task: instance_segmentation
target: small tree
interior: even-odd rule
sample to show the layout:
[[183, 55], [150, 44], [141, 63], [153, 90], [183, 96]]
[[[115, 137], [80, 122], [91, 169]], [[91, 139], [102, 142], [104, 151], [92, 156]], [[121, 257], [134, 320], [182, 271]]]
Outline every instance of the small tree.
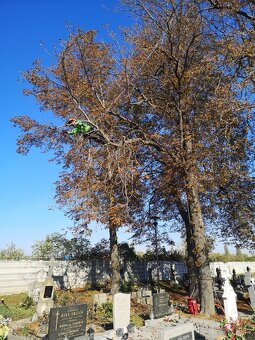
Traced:
[[24, 259], [24, 252], [22, 249], [18, 248], [15, 247], [17, 246], [13, 243], [9, 244], [11, 245], [6, 245], [8, 246], [4, 249], [0, 250], [0, 260], [19, 260]]
[[49, 260], [53, 255], [55, 259], [62, 260], [66, 258], [72, 260], [84, 260], [88, 259], [90, 247], [90, 242], [85, 238], [81, 236], [77, 237], [74, 237], [70, 240], [63, 235], [59, 233], [55, 233], [47, 235], [45, 239], [40, 241], [36, 241], [32, 247], [32, 257], [35, 259], [45, 260]]
[[44, 240], [36, 241], [32, 246], [32, 257], [36, 259], [44, 260], [48, 260], [53, 256], [53, 254], [56, 259], [63, 259], [64, 255], [66, 252], [66, 245], [67, 241], [65, 237], [62, 235], [58, 233], [54, 233], [46, 236]]

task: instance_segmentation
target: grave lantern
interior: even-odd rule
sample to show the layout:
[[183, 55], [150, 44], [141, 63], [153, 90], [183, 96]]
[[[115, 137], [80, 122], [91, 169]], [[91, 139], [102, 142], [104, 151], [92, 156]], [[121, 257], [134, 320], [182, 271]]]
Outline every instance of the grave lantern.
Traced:
[[94, 340], [94, 334], [95, 332], [93, 328], [91, 327], [87, 330], [88, 340]]

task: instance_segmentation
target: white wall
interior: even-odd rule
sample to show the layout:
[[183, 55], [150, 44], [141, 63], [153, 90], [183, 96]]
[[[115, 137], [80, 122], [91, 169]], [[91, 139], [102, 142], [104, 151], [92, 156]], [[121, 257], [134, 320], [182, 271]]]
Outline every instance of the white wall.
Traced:
[[241, 274], [245, 273], [247, 267], [249, 267], [251, 271], [251, 272], [255, 272], [255, 262], [230, 262], [226, 263], [220, 262], [213, 262], [211, 263], [210, 264], [210, 268], [213, 275], [216, 276], [216, 268], [220, 268], [221, 270], [226, 269], [232, 274], [233, 269], [235, 269], [236, 273], [237, 274]]
[[[43, 282], [47, 276], [50, 262], [46, 261], [0, 261], [0, 295], [24, 292], [28, 292], [28, 288], [34, 281]], [[110, 270], [109, 265], [104, 262], [91, 262], [87, 264], [76, 265], [73, 263], [66, 261], [55, 261], [53, 275], [57, 287], [62, 288], [84, 287], [86, 283], [94, 284], [102, 282], [109, 278], [109, 274]]]
[[[28, 292], [28, 287], [35, 281], [43, 282], [47, 276], [49, 265], [49, 261], [0, 261], [0, 295], [10, 294], [24, 292]], [[99, 284], [103, 285], [105, 281], [110, 279], [110, 267], [109, 263], [102, 261], [98, 262], [94, 261], [77, 265], [71, 262], [65, 261], [55, 261], [53, 275], [57, 287], [64, 288], [84, 287], [86, 283], [94, 285]], [[123, 270], [127, 271], [130, 279], [135, 282], [148, 280], [148, 268], [153, 267], [152, 273], [154, 278], [156, 277], [156, 262], [149, 263], [143, 262], [134, 262], [127, 265]], [[231, 275], [233, 269], [235, 269], [237, 275], [245, 272], [247, 266], [251, 268], [251, 272], [255, 272], [255, 262], [232, 262], [226, 263], [218, 262], [214, 262], [210, 264], [212, 275], [216, 277], [216, 268], [227, 269]], [[185, 264], [180, 262], [172, 262], [162, 261], [160, 264], [160, 278], [166, 280], [170, 279], [170, 269], [171, 263], [175, 264], [177, 276], [182, 277], [186, 270]]]

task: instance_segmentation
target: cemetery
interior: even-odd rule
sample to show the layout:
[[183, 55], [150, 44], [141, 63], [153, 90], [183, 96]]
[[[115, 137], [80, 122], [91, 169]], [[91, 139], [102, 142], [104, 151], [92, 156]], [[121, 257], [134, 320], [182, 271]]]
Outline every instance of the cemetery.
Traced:
[[[2, 45], [1, 82], [2, 127], [1, 199], [0, 275], [0, 340], [228, 340], [255, 340], [255, 139], [255, 0], [148, 0], [6, 1], [1, 2]], [[221, 251], [224, 245], [224, 255], [213, 253], [214, 249]], [[230, 253], [228, 246], [236, 251], [235, 255]]]
[[216, 311], [215, 315], [210, 317], [200, 313], [199, 303], [189, 295], [183, 279], [185, 275], [178, 275], [178, 271], [173, 271], [168, 279], [160, 279], [158, 287], [154, 270], [153, 282], [137, 282], [129, 285], [130, 291], [120, 292], [111, 296], [109, 280], [99, 290], [95, 287], [60, 289], [57, 284], [58, 278], [57, 263], [52, 259], [48, 264], [48, 271], [35, 282], [29, 285], [29, 290], [24, 293], [1, 296], [0, 314], [4, 315], [1, 321], [2, 332], [9, 331], [8, 339], [46, 339], [53, 340], [74, 339], [87, 340], [120, 339], [147, 340], [153, 339], [164, 340], [197, 340], [201, 339], [220, 340], [225, 339], [229, 331], [226, 327], [239, 327], [240, 339], [254, 339], [255, 319], [254, 313], [255, 307], [254, 303], [255, 299], [254, 282], [253, 274], [248, 266], [243, 262], [244, 272], [238, 274], [234, 271], [227, 270], [227, 264], [221, 263], [212, 269]]

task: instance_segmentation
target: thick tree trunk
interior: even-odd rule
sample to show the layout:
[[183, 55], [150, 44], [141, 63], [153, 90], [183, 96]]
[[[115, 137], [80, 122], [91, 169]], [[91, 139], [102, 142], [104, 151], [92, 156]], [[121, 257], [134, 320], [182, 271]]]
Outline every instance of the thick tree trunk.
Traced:
[[191, 174], [189, 174], [188, 178], [190, 183], [187, 183], [187, 195], [189, 207], [190, 219], [191, 224], [193, 228], [193, 233], [191, 243], [192, 241], [194, 245], [193, 250], [193, 256], [194, 262], [196, 269], [196, 273], [198, 273], [199, 289], [199, 294], [201, 310], [202, 313], [215, 314], [212, 278], [211, 276], [206, 245], [205, 227], [203, 221], [201, 207], [199, 199], [198, 191], [196, 187], [196, 182], [194, 176]]
[[194, 259], [194, 252], [193, 229], [190, 223], [186, 226], [186, 234], [187, 254], [187, 263], [189, 282], [189, 293], [190, 297], [196, 298], [198, 301], [200, 296], [199, 287], [198, 272]]
[[190, 222], [188, 208], [186, 204], [185, 207], [181, 201], [180, 197], [176, 198], [177, 207], [182, 218], [184, 222], [186, 231], [186, 235], [187, 255], [187, 266], [189, 281], [189, 296], [196, 298], [198, 301], [199, 297], [199, 289], [198, 274], [194, 259], [194, 249], [193, 232], [193, 228]]
[[120, 286], [120, 271], [119, 254], [118, 250], [117, 233], [117, 228], [114, 226], [109, 226], [110, 242], [111, 263], [111, 294], [113, 295], [119, 292]]
[[185, 189], [187, 198], [188, 210], [188, 217], [190, 226], [187, 230], [187, 243], [188, 251], [192, 253], [194, 267], [193, 269], [198, 278], [199, 288], [199, 296], [201, 311], [202, 313], [215, 314], [215, 309], [214, 300], [212, 279], [209, 266], [208, 255], [206, 247], [206, 241], [205, 228], [203, 220], [201, 206], [199, 198], [197, 176], [196, 159], [193, 153], [193, 138], [189, 128], [189, 115], [179, 111], [180, 117], [181, 142], [183, 155], [184, 173], [186, 187]]

